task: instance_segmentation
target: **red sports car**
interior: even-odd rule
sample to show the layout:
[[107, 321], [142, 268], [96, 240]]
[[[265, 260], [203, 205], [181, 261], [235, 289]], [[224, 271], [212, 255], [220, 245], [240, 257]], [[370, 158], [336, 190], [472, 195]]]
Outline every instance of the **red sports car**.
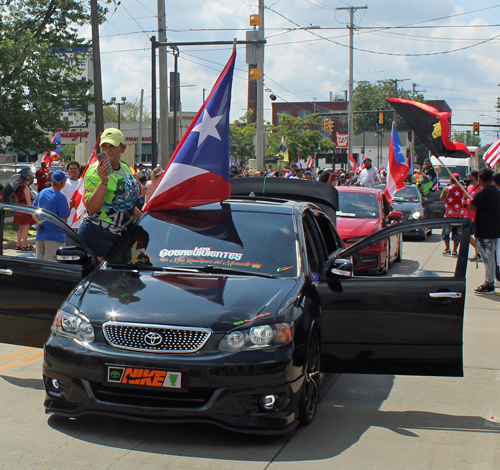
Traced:
[[[388, 226], [404, 216], [400, 211], [392, 211], [382, 191], [373, 188], [350, 186], [340, 186], [336, 188], [339, 194], [339, 209], [337, 213], [337, 230], [346, 244], [351, 245], [364, 238]], [[370, 273], [383, 274], [387, 273], [390, 264], [395, 261], [400, 261], [402, 256], [402, 238], [400, 234], [389, 238], [361, 251], [353, 261], [355, 272], [360, 273]]]

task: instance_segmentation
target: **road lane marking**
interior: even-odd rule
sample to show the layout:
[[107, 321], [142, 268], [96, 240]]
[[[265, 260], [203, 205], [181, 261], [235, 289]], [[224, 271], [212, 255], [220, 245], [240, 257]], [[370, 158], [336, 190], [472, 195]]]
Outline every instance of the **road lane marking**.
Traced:
[[39, 358], [43, 356], [43, 351], [40, 351], [25, 357], [0, 366], [0, 372], [10, 369], [34, 360]]
[[24, 348], [20, 350], [1, 356], [0, 357], [0, 362], [3, 362], [10, 359], [27, 353], [38, 349], [39, 348], [27, 347], [29, 348]]

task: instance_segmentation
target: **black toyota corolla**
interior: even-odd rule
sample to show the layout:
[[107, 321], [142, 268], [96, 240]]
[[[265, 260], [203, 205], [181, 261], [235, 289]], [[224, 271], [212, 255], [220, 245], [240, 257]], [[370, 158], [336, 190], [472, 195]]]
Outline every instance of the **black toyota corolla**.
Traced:
[[[70, 418], [89, 413], [159, 422], [202, 421], [243, 432], [282, 433], [313, 420], [318, 402], [321, 372], [346, 372], [462, 376], [462, 329], [467, 251], [461, 252], [454, 278], [417, 277], [371, 278], [353, 276], [352, 255], [370, 245], [412, 224], [399, 224], [346, 249], [330, 218], [317, 206], [304, 202], [253, 197], [181, 211], [150, 212], [144, 215], [100, 265], [69, 227], [49, 213], [43, 216], [59, 225], [75, 242], [58, 250], [58, 262], [48, 262], [28, 256], [11, 256], [4, 250], [0, 253], [1, 341], [44, 347], [43, 376], [46, 390], [45, 411]], [[3, 203], [0, 207], [0, 228], [3, 233], [7, 210], [20, 208]], [[468, 220], [457, 220], [468, 232]], [[22, 207], [31, 213], [40, 209]]]

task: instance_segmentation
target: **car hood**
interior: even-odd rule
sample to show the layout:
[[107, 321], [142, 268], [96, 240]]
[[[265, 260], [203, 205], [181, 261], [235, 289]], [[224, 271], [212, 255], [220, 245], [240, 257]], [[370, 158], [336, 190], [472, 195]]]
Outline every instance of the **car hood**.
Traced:
[[354, 238], [365, 237], [376, 232], [382, 228], [382, 224], [380, 219], [371, 219], [353, 218], [337, 217], [337, 229], [343, 240]]
[[404, 214], [408, 214], [412, 212], [414, 210], [418, 208], [422, 208], [421, 204], [418, 202], [397, 202], [393, 201], [393, 204], [394, 210], [402, 212]]
[[228, 331], [245, 321], [249, 323], [259, 314], [260, 318], [282, 314], [280, 307], [298, 283], [297, 279], [264, 278], [248, 276], [222, 276], [218, 275], [138, 272], [109, 269], [96, 271], [81, 288], [77, 290], [69, 302], [78, 307], [93, 323], [98, 325], [111, 320], [116, 321], [187, 326], [209, 327], [214, 331]]

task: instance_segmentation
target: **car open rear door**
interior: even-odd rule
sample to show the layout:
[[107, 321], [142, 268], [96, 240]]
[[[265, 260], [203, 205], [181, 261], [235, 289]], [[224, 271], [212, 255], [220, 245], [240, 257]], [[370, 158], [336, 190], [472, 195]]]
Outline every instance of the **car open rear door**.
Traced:
[[[398, 224], [383, 230], [350, 247], [336, 257], [348, 259], [358, 251], [399, 231], [414, 230], [420, 228], [436, 228], [452, 223], [462, 227], [462, 240], [458, 258], [442, 258], [438, 236], [433, 244], [416, 244], [414, 250], [419, 250], [426, 246], [434, 250], [433, 256], [420, 258], [420, 263], [408, 260], [405, 267], [410, 274], [402, 274], [379, 277], [345, 276], [332, 274], [332, 258], [327, 263], [318, 285], [322, 307], [322, 369], [327, 372], [418, 375], [463, 376], [462, 341], [464, 307], [465, 301], [465, 281], [470, 231], [470, 219], [434, 219]], [[442, 267], [447, 263], [452, 268], [447, 274]]]
[[[53, 319], [59, 307], [67, 296], [82, 279], [83, 270], [81, 265], [73, 264], [64, 264], [53, 261], [38, 260], [34, 255], [34, 251], [17, 251], [5, 240], [0, 250], [0, 342], [37, 347], [42, 347], [45, 340], [49, 334]], [[78, 236], [71, 228], [55, 215], [30, 206], [21, 206], [13, 204], [0, 204], [0, 233], [3, 239], [4, 231], [14, 212], [21, 210], [25, 212], [43, 214], [43, 218], [57, 225], [80, 246], [85, 250], [89, 250], [79, 241]]]

